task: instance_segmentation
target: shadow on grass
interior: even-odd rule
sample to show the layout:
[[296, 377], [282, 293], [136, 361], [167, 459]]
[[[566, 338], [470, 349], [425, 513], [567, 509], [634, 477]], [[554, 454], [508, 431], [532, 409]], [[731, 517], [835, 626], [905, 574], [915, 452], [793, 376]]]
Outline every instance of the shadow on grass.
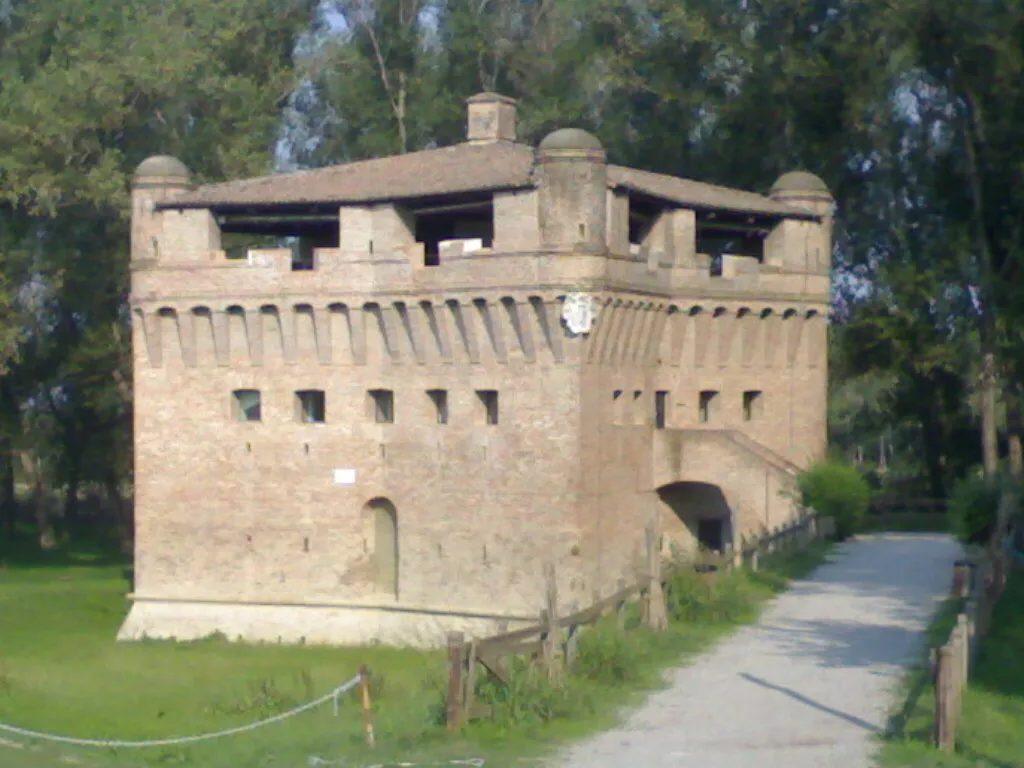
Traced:
[[80, 534], [52, 549], [44, 550], [40, 545], [37, 537], [20, 530], [12, 540], [0, 539], [0, 568], [35, 569], [59, 569], [71, 567], [100, 567], [119, 566], [130, 567], [131, 557], [122, 553], [117, 542], [100, 536], [85, 534]]

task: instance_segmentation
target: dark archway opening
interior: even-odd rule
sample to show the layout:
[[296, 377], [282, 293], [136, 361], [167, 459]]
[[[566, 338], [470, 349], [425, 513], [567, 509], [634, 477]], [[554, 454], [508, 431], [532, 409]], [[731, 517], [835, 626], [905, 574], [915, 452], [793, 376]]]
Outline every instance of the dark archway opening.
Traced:
[[659, 488], [657, 492], [662, 505], [662, 530], [669, 546], [675, 545], [685, 551], [700, 549], [722, 552], [731, 544], [733, 539], [733, 516], [732, 511], [720, 487], [713, 484], [698, 482], [677, 482]]

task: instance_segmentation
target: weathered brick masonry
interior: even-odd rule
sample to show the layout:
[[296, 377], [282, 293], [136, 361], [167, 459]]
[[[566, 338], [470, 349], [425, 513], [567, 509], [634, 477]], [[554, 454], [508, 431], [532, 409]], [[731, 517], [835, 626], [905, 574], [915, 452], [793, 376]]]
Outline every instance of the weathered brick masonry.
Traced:
[[[725, 547], [798, 514], [790, 495], [796, 470], [824, 453], [832, 199], [822, 181], [802, 171], [782, 176], [767, 197], [610, 165], [597, 138], [573, 128], [554, 132], [536, 148], [515, 142], [515, 103], [498, 95], [470, 98], [467, 142], [457, 146], [312, 171], [194, 188], [182, 163], [162, 155], [143, 162], [135, 176], [132, 225], [136, 472], [136, 593], [120, 637], [196, 637], [215, 631], [251, 639], [435, 644], [452, 628], [481, 633], [535, 618], [543, 602], [543, 565], [555, 563], [563, 603], [583, 605], [632, 578], [645, 524], [659, 520], [666, 545]], [[227, 239], [245, 236], [292, 237], [289, 248], [225, 249]]]

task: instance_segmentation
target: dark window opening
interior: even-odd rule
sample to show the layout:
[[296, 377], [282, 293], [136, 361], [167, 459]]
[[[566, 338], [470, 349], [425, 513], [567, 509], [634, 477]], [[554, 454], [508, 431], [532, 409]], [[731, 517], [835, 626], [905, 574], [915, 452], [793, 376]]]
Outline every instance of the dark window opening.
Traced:
[[724, 521], [720, 519], [701, 519], [698, 523], [698, 542], [701, 547], [709, 550], [721, 552], [724, 546]]
[[325, 401], [325, 393], [321, 390], [302, 390], [296, 392], [297, 419], [304, 423], [324, 423], [326, 410]]
[[755, 421], [760, 419], [763, 414], [763, 399], [761, 391], [747, 391], [743, 393], [743, 416], [745, 421]]
[[233, 406], [235, 417], [238, 421], [257, 422], [261, 421], [261, 394], [259, 390], [240, 389], [233, 392]]
[[427, 390], [427, 394], [433, 405], [437, 424], [447, 424], [449, 419], [448, 400], [448, 391], [440, 389]]
[[476, 394], [481, 404], [482, 408], [483, 422], [488, 425], [497, 425], [499, 422], [499, 409], [498, 392], [494, 390], [477, 390]]
[[443, 243], [455, 240], [462, 241], [463, 252], [493, 247], [494, 223], [493, 201], [490, 196], [485, 200], [477, 200], [458, 203], [452, 203], [420, 208], [413, 211], [415, 218], [415, 240], [424, 245], [425, 266], [438, 266], [441, 262]]
[[701, 391], [699, 397], [699, 419], [701, 423], [709, 423], [716, 417], [718, 391], [708, 391]]
[[707, 255], [710, 259], [709, 272], [711, 276], [722, 276], [723, 257], [727, 255], [754, 258], [763, 263], [764, 255], [764, 239], [769, 234], [772, 224], [752, 217], [731, 217], [710, 213], [698, 217], [696, 236], [696, 253]]
[[371, 402], [374, 421], [377, 423], [394, 423], [394, 394], [392, 390], [382, 389], [369, 391]]
[[655, 428], [662, 429], [666, 428], [667, 416], [667, 401], [668, 391], [657, 391], [655, 394]]
[[656, 222], [663, 208], [651, 201], [631, 195], [629, 199], [628, 230], [629, 243], [634, 246], [642, 246]]
[[250, 249], [265, 249], [288, 248], [292, 251], [291, 266], [293, 271], [306, 271], [315, 269], [315, 248], [339, 248], [339, 228], [337, 207], [319, 206], [287, 211], [256, 211], [241, 213], [222, 214], [216, 218], [222, 233], [222, 244], [229, 259], [246, 259]]

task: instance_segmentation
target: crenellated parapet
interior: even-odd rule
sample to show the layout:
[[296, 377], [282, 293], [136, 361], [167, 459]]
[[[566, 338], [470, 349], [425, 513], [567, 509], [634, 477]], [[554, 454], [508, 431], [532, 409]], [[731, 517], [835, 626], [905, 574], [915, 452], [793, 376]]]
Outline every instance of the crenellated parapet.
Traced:
[[780, 305], [731, 306], [661, 301], [608, 295], [597, 298], [597, 322], [586, 336], [567, 334], [562, 318], [564, 294], [475, 296], [375, 298], [371, 301], [329, 301], [313, 298], [274, 302], [198, 304], [183, 301], [137, 304], [133, 310], [140, 360], [152, 367], [174, 366], [287, 365], [299, 362], [322, 365], [537, 364], [581, 363], [611, 366], [782, 369], [823, 364], [827, 342], [827, 321], [820, 309]]
[[265, 366], [301, 363], [325, 365], [354, 366], [457, 364], [564, 363], [566, 352], [560, 315], [560, 297], [539, 295], [506, 295], [486, 298], [461, 296], [444, 299], [408, 297], [353, 302], [309, 300], [269, 303], [194, 304], [187, 302], [137, 304], [133, 309], [137, 361], [151, 367]]

